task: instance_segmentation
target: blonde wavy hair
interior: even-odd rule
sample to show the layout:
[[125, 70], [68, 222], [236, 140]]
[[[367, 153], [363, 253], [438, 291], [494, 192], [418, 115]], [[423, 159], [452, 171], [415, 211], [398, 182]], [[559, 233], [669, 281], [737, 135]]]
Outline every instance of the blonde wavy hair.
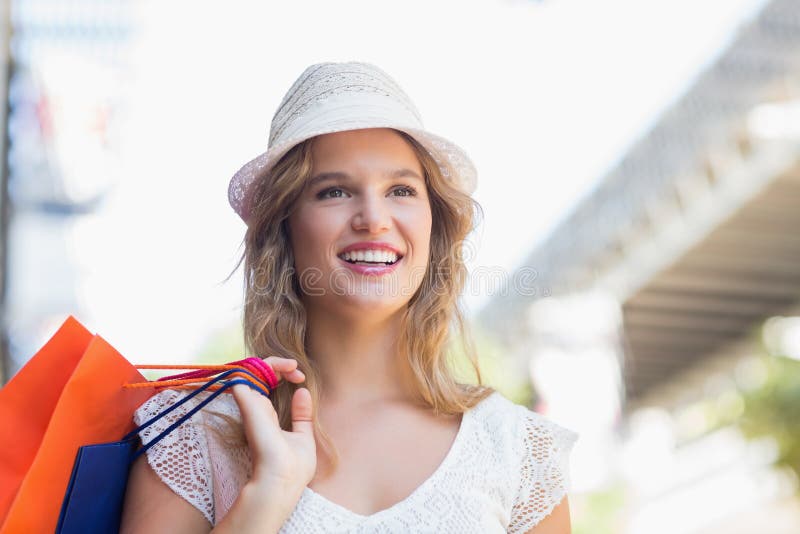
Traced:
[[[492, 393], [492, 389], [483, 385], [474, 345], [470, 337], [458, 299], [466, 282], [467, 271], [463, 255], [463, 243], [483, 212], [479, 204], [444, 177], [437, 163], [424, 147], [404, 132], [397, 131], [412, 147], [423, 168], [432, 211], [432, 226], [429, 264], [419, 288], [410, 299], [402, 317], [398, 356], [408, 360], [420, 399], [437, 414], [456, 414], [464, 412]], [[272, 355], [295, 359], [307, 379], [302, 386], [284, 382], [272, 393], [271, 398], [283, 430], [291, 429], [291, 398], [297, 387], [308, 387], [316, 412], [320, 396], [320, 379], [314, 360], [306, 351], [306, 312], [300, 297], [301, 289], [294, 268], [294, 259], [289, 237], [287, 220], [312, 171], [312, 138], [293, 147], [260, 182], [254, 184], [250, 199], [250, 220], [244, 239], [244, 251], [234, 271], [244, 262], [244, 308], [243, 325], [246, 348], [252, 353], [264, 357]], [[476, 385], [457, 382], [451, 361], [459, 347], [466, 356], [475, 374]], [[334, 467], [338, 461], [338, 454], [315, 416], [315, 434]]]

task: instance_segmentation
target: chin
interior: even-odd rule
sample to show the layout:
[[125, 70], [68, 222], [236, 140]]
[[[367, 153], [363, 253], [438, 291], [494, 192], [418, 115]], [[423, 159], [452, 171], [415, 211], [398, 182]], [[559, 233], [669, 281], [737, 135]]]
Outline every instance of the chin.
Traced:
[[410, 298], [400, 298], [396, 296], [392, 297], [387, 295], [375, 294], [362, 294], [338, 297], [345, 302], [340, 302], [343, 308], [346, 308], [355, 319], [363, 320], [365, 316], [371, 320], [375, 320], [384, 317], [390, 316], [407, 307]]

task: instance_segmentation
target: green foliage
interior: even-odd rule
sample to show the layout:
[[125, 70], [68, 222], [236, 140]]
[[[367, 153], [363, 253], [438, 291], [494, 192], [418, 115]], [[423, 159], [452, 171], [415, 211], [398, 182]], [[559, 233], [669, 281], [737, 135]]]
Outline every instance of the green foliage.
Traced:
[[744, 412], [737, 423], [744, 435], [750, 438], [769, 436], [775, 440], [778, 446], [779, 454], [776, 462], [778, 466], [791, 468], [800, 478], [800, 362], [789, 358], [777, 356], [764, 358], [768, 376], [761, 386], [744, 393], [745, 407]]
[[[503, 353], [501, 345], [490, 336], [474, 328], [472, 333], [478, 358], [478, 364], [483, 384], [494, 388], [510, 400], [521, 405], [531, 406], [537, 397], [527, 373], [520, 373], [515, 370], [514, 363], [509, 361], [509, 356]], [[461, 347], [460, 340], [455, 340], [450, 361], [458, 380], [464, 383], [478, 383], [472, 365]]]
[[[199, 353], [187, 363], [205, 365], [217, 365], [241, 359], [246, 357], [241, 325], [237, 323], [210, 333]], [[148, 380], [154, 380], [180, 371], [158, 370], [141, 370], [142, 375]]]
[[209, 336], [205, 345], [198, 355], [195, 361], [200, 364], [223, 364], [228, 362], [242, 359], [250, 355], [245, 353], [244, 339], [241, 324], [237, 322], [224, 328], [218, 330]]
[[241, 323], [237, 322], [219, 329], [209, 334], [203, 346], [191, 362], [204, 365], [217, 365], [242, 359], [252, 355], [245, 353], [244, 336]]
[[606, 489], [586, 494], [570, 495], [570, 503], [573, 532], [575, 534], [614, 534], [621, 531], [620, 525], [626, 500], [625, 486], [619, 483]]

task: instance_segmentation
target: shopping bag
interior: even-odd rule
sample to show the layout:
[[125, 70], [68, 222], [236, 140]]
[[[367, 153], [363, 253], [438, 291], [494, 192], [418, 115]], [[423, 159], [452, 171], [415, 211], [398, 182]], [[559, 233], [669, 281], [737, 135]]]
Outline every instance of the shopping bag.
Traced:
[[93, 337], [77, 320], [70, 316], [52, 337], [0, 391], [0, 487], [0, 524], [7, 513], [25, 475], [33, 462], [61, 393]]
[[[134, 411], [161, 387], [198, 389], [198, 382], [211, 391], [221, 389], [218, 379], [209, 380], [209, 376], [223, 371], [227, 379], [245, 377], [250, 386], [267, 396], [278, 383], [271, 368], [253, 358], [219, 366], [133, 366], [100, 336], [93, 335], [70, 316], [56, 333], [0, 392], [0, 496], [5, 504], [0, 513], [0, 534], [51, 532], [77, 524], [81, 526], [63, 532], [112, 532], [116, 529], [104, 530], [106, 523], [98, 523], [97, 529], [80, 521], [82, 517], [101, 511], [118, 521], [131, 454], [136, 454], [138, 440], [136, 432], [131, 432]], [[205, 368], [169, 381], [147, 382], [136, 368]], [[110, 487], [99, 482], [106, 479], [124, 481], [115, 486], [122, 494], [95, 490]], [[58, 520], [63, 515], [63, 526]]]
[[[120, 441], [84, 446], [79, 449], [58, 519], [56, 534], [85, 534], [118, 532], [129, 471], [133, 461], [235, 384], [244, 384], [265, 395], [270, 391], [260, 379], [246, 370], [227, 370], [211, 380], [165, 410], [124, 436]], [[219, 385], [209, 396], [177, 420], [154, 438], [137, 450], [139, 432], [172, 412], [204, 391], [211, 389]], [[244, 375], [251, 378], [239, 378]]]
[[[81, 355], [76, 356], [89, 333], [71, 316], [47, 344], [0, 392], [0, 407], [2, 418], [3, 445], [0, 449], [0, 465], [12, 475], [8, 484], [3, 480], [4, 495], [13, 495], [4, 515], [0, 515], [0, 534], [37, 533], [50, 533], [54, 531], [77, 451], [81, 445], [112, 441], [129, 432], [133, 426], [132, 413], [155, 392], [152, 388], [124, 389], [123, 384], [146, 381], [139, 371], [99, 336], [90, 336]], [[67, 368], [73, 361], [72, 371], [64, 381], [65, 372], [57, 367], [66, 361]], [[17, 444], [17, 432], [27, 440]], [[28, 413], [33, 417], [29, 425]]]

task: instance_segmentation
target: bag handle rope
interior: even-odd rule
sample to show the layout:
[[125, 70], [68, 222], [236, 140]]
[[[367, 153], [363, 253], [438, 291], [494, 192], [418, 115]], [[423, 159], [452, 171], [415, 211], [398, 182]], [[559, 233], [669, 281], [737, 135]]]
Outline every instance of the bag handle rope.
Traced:
[[[123, 388], [143, 388], [147, 387], [177, 389], [196, 389], [198, 384], [207, 384], [210, 378], [232, 370], [238, 371], [230, 374], [246, 380], [250, 379], [248, 375], [258, 379], [253, 383], [262, 393], [269, 395], [278, 386], [278, 379], [273, 369], [260, 358], [250, 357], [244, 359], [220, 365], [204, 365], [200, 364], [192, 365], [136, 365], [136, 369], [190, 369], [190, 372], [166, 376], [153, 381], [123, 384]], [[223, 387], [218, 384], [211, 384], [208, 389], [215, 391]]]
[[[246, 371], [227, 370], [215, 377], [204, 385], [127, 434], [122, 441], [132, 439], [142, 430], [150, 426], [206, 390], [211, 390], [214, 385], [218, 386], [213, 393], [155, 437], [139, 449], [131, 459], [131, 463], [137, 458], [198, 412], [218, 396], [237, 384], [242, 384], [262, 392], [266, 384], [260, 384], [264, 387], [258, 388], [255, 383], [260, 382], [259, 378]], [[250, 378], [239, 378], [227, 379], [236, 375], [244, 375]]]

